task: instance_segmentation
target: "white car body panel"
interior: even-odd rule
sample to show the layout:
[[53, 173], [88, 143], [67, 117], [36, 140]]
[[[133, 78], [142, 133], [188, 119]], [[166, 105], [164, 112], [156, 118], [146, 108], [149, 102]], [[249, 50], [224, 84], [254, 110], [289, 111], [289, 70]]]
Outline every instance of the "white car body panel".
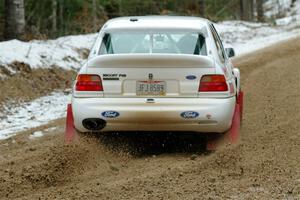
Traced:
[[[103, 91], [94, 92], [84, 91], [76, 91], [74, 85], [72, 101], [75, 128], [79, 131], [86, 132], [90, 131], [83, 126], [83, 120], [91, 118], [98, 118], [106, 121], [106, 126], [98, 132], [119, 131], [182, 131], [223, 133], [230, 128], [235, 106], [237, 91], [239, 91], [240, 78], [238, 69], [234, 70], [230, 61], [226, 56], [220, 60], [220, 51], [216, 47], [211, 30], [211, 23], [207, 20], [194, 17], [170, 17], [151, 16], [147, 17], [131, 17], [119, 18], [108, 21], [100, 31], [97, 39], [87, 61], [78, 74], [96, 74], [102, 78]], [[207, 55], [169, 54], [154, 53], [136, 54], [116, 54], [98, 55], [101, 44], [105, 33], [136, 31], [144, 30], [155, 31], [161, 30], [176, 31], [188, 31], [199, 32], [205, 36]], [[225, 76], [229, 90], [224, 92], [198, 92], [199, 85], [202, 75], [221, 74]], [[154, 80], [166, 82], [166, 94], [161, 96], [136, 95], [137, 81], [144, 81], [149, 79], [150, 73]], [[106, 112], [118, 113], [113, 117], [104, 117]], [[186, 117], [190, 113], [196, 117]]]
[[[208, 132], [217, 132], [222, 133], [230, 128], [232, 119], [228, 117], [233, 115], [235, 103], [235, 97], [223, 99], [180, 98], [175, 99], [171, 98], [157, 98], [152, 102], [147, 102], [147, 99], [143, 98], [102, 98], [98, 99], [86, 98], [79, 98], [73, 99], [72, 105], [75, 123], [78, 130], [82, 132], [87, 132], [88, 130], [83, 127], [82, 120], [88, 118], [98, 118], [100, 117], [107, 121], [107, 126], [101, 131], [177, 131]], [[186, 111], [194, 111], [199, 113], [199, 117], [196, 119], [185, 119], [181, 117], [181, 114]], [[120, 116], [116, 118], [103, 118], [101, 113], [107, 111], [116, 111], [120, 113]], [[84, 110], [80, 108], [84, 105]]]

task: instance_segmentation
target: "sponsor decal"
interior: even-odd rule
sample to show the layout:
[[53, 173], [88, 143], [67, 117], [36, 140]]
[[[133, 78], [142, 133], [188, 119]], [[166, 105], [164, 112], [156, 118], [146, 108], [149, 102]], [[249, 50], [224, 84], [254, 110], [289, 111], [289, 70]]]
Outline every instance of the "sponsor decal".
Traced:
[[102, 116], [106, 118], [116, 118], [120, 115], [119, 112], [113, 111], [104, 111], [103, 113], [102, 111]]
[[181, 117], [185, 118], [186, 119], [193, 119], [198, 117], [199, 115], [199, 113], [194, 111], [186, 111], [181, 113]]
[[103, 74], [103, 80], [119, 80], [121, 78], [125, 78], [128, 76], [125, 74]]
[[195, 80], [197, 77], [194, 75], [189, 75], [185, 77], [187, 78], [185, 79], [191, 80]]
[[119, 78], [103, 78], [103, 80], [119, 80]]

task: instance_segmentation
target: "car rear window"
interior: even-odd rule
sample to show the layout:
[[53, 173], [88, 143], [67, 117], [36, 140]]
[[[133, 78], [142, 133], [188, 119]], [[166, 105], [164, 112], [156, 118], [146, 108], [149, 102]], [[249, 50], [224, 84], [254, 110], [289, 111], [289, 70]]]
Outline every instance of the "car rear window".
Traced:
[[109, 54], [138, 54], [140, 53], [177, 54], [207, 55], [205, 37], [200, 33], [151, 33], [133, 32], [128, 33], [106, 33], [103, 38], [99, 53], [100, 55]]

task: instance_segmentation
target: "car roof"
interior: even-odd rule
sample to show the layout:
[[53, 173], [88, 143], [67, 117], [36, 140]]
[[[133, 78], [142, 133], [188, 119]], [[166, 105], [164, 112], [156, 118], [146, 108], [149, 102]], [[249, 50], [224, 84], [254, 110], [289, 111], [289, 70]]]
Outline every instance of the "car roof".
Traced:
[[198, 17], [176, 16], [133, 16], [129, 17], [121, 17], [109, 20], [103, 27], [104, 32], [105, 31], [130, 30], [151, 30], [155, 29], [174, 30], [187, 30], [185, 31], [191, 30], [198, 31], [202, 29], [209, 21], [209, 20], [202, 18]]

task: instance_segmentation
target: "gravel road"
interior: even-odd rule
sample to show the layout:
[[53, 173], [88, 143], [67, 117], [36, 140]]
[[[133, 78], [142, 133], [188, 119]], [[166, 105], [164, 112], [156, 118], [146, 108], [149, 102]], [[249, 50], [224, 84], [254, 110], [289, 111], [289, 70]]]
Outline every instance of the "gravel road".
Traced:
[[78, 141], [70, 145], [65, 145], [63, 139], [64, 119], [58, 120], [38, 129], [42, 130], [50, 127], [59, 127], [40, 138], [29, 139], [30, 131], [0, 142], [0, 199], [131, 199], [269, 199], [300, 199], [300, 64], [300, 37], [235, 59], [233, 63], [241, 69], [243, 85], [242, 86], [245, 93], [244, 116], [239, 143], [235, 145], [224, 145], [215, 152], [207, 152], [202, 149], [203, 143], [202, 139], [186, 138], [164, 135], [151, 138], [147, 136], [130, 136], [122, 135], [93, 137], [93, 136], [81, 137]]

